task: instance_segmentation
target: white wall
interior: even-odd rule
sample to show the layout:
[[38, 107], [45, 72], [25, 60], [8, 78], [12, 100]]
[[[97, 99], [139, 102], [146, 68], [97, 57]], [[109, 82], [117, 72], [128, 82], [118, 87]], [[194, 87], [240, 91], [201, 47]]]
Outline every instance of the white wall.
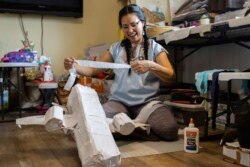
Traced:
[[[63, 17], [49, 16], [44, 16], [44, 55], [51, 57], [53, 70], [56, 75], [60, 75], [64, 72], [63, 63], [63, 58], [71, 56], [83, 58], [86, 48], [99, 44], [106, 43], [111, 43], [119, 39], [118, 14], [119, 10], [121, 9], [123, 4], [119, 1], [115, 0], [84, 0], [84, 17], [79, 19]], [[1, 57], [8, 52], [15, 50], [22, 47], [21, 39], [22, 41], [24, 39], [19, 24], [19, 15], [17, 14], [0, 13], [0, 57]], [[29, 35], [29, 39], [34, 42], [36, 51], [41, 55], [40, 39], [41, 41], [41, 16], [37, 15], [27, 15], [23, 15], [23, 20], [25, 28]]]

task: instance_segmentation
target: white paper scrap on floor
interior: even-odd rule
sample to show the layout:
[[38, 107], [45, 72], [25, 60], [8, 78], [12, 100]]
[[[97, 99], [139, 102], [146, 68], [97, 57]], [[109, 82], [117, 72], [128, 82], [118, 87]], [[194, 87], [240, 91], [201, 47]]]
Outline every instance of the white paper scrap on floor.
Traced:
[[16, 119], [16, 123], [21, 129], [21, 125], [44, 125], [47, 131], [50, 132], [58, 130], [65, 129], [73, 130], [74, 126], [78, 123], [73, 119], [72, 114], [68, 114], [64, 115], [63, 112], [63, 108], [59, 106], [53, 106], [49, 108], [45, 115], [31, 116], [20, 118]]

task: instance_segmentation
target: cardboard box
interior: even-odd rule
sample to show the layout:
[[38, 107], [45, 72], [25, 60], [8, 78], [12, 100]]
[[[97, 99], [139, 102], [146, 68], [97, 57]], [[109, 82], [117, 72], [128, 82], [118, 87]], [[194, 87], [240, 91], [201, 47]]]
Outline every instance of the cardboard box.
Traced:
[[250, 167], [250, 152], [248, 151], [243, 151], [243, 150], [239, 148], [235, 148], [227, 146], [223, 146], [223, 152], [224, 160], [234, 163], [242, 165], [248, 167]]

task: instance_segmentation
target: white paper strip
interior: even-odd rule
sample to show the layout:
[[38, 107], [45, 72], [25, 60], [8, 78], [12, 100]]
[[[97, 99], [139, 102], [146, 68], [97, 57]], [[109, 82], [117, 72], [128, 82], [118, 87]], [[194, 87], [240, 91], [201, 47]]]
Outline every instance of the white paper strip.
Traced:
[[22, 125], [45, 125], [45, 117], [44, 115], [40, 115], [38, 116], [32, 116], [20, 118], [16, 119], [16, 123], [20, 128], [21, 126]]
[[70, 91], [70, 90], [74, 84], [76, 79], [77, 73], [75, 69], [76, 68], [71, 68], [69, 71], [70, 75], [64, 87], [65, 90]]
[[73, 119], [71, 114], [63, 114], [63, 108], [59, 106], [51, 106], [47, 111], [45, 115], [33, 116], [25, 117], [16, 119], [16, 123], [21, 129], [21, 125], [44, 125], [47, 131], [51, 132], [54, 131], [62, 129], [73, 129], [77, 122]]
[[130, 68], [130, 65], [126, 64], [113, 63], [103, 62], [94, 61], [84, 60], [75, 60], [79, 65], [87, 67], [101, 68], [106, 69], [115, 69]]

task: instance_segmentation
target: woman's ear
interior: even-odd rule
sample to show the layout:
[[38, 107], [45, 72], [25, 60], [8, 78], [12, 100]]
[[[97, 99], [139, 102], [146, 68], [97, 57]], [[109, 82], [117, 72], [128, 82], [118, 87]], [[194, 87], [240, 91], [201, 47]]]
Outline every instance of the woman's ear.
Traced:
[[145, 21], [141, 21], [144, 28], [145, 25], [146, 27], [146, 22]]

